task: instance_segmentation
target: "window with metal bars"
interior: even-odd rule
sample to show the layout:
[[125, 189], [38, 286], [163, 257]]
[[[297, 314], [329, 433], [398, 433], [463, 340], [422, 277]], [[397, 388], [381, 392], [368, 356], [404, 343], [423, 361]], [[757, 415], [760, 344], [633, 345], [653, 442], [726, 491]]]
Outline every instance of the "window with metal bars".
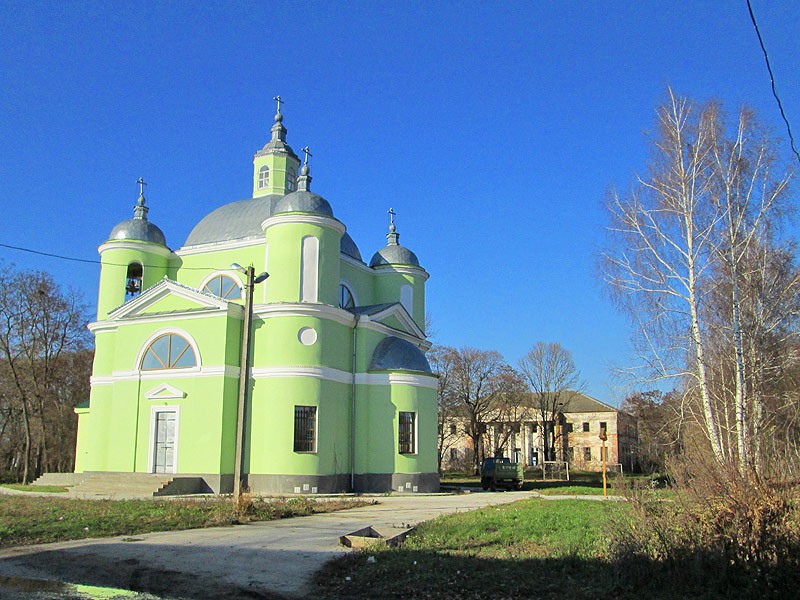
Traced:
[[313, 406], [295, 406], [294, 445], [294, 452], [316, 452], [316, 417], [317, 407]]
[[399, 454], [411, 454], [415, 453], [415, 422], [416, 414], [413, 412], [399, 412]]

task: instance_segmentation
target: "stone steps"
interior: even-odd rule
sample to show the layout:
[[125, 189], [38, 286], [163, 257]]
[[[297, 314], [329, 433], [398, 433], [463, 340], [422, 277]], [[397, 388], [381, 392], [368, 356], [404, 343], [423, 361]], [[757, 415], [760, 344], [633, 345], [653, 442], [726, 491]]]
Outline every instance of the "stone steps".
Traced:
[[170, 483], [174, 477], [170, 474], [120, 473], [98, 473], [85, 475], [84, 480], [72, 489], [72, 493], [87, 495], [134, 496], [152, 497], [159, 491]]

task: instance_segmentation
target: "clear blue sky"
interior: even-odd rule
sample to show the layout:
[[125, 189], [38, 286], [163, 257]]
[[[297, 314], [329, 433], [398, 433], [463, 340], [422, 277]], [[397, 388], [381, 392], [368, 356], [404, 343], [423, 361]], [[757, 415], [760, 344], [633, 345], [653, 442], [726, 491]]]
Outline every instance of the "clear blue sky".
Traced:
[[[0, 1], [0, 186], [3, 214], [0, 242], [93, 260], [114, 224], [131, 216], [140, 175], [146, 179], [150, 218], [164, 230], [169, 247], [180, 248], [194, 224], [215, 207], [250, 196], [253, 153], [267, 141], [276, 94], [282, 94], [289, 141], [297, 151], [307, 143], [313, 149], [313, 189], [327, 198], [367, 259], [385, 243], [388, 207], [396, 209], [401, 242], [415, 251], [430, 274], [427, 299], [437, 343], [499, 350], [513, 365], [535, 341], [558, 341], [571, 350], [593, 396], [617, 404], [625, 392], [611, 371], [628, 360], [628, 325], [605, 298], [593, 267], [605, 224], [602, 202], [609, 187], [626, 188], [649, 156], [645, 137], [669, 83], [679, 93], [701, 99], [718, 98], [731, 108], [747, 102], [786, 139], [745, 1], [716, 2], [16, 2]], [[800, 133], [800, 7], [797, 2], [753, 2], [789, 119]], [[36, 257], [0, 248], [0, 260], [54, 273], [58, 280], [82, 289], [89, 304], [94, 305], [99, 267]]]

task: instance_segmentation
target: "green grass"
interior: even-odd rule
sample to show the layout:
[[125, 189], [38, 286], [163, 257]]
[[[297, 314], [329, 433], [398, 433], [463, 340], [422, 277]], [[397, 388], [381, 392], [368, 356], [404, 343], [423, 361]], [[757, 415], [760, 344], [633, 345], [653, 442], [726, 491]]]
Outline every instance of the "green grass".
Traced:
[[[723, 594], [706, 588], [701, 580], [687, 581], [662, 568], [660, 564], [646, 558], [622, 564], [610, 559], [607, 551], [612, 522], [618, 522], [630, 509], [627, 503], [580, 500], [549, 501], [540, 499], [529, 499], [506, 505], [450, 515], [421, 524], [398, 549], [376, 545], [359, 552], [349, 553], [327, 564], [315, 577], [316, 592], [312, 597], [356, 599], [425, 598], [448, 599], [533, 598], [547, 600], [594, 600], [598, 598], [675, 600], [687, 598], [738, 598], [735, 589]], [[654, 574], [640, 579], [628, 577], [629, 572]]]
[[365, 501], [350, 499], [318, 500], [306, 498], [295, 498], [284, 500], [249, 499], [239, 511], [235, 510], [230, 499], [180, 500], [89, 500], [49, 497], [0, 495], [0, 547], [5, 547], [85, 538], [140, 534], [152, 532], [231, 525], [244, 521], [270, 520], [340, 510], [369, 504]]
[[2, 484], [3, 487], [17, 491], [41, 493], [66, 493], [69, 489], [68, 487], [51, 485], [38, 485], [34, 486], [29, 484]]
[[[532, 499], [506, 505], [446, 516], [420, 525], [401, 548], [373, 547], [362, 553], [352, 553], [330, 563], [316, 578], [320, 593], [327, 597], [358, 598], [510, 598], [525, 597], [548, 598], [598, 598], [598, 581], [608, 590], [614, 582], [606, 562], [604, 572], [597, 572], [595, 564], [603, 561], [602, 538], [605, 523], [612, 512], [626, 509], [618, 504], [583, 500], [548, 501]], [[367, 562], [368, 556], [375, 556], [375, 563]]]
[[[602, 482], [602, 474], [595, 472], [571, 472], [570, 481], [552, 480], [542, 481], [536, 478], [541, 476], [541, 471], [534, 469], [525, 472], [525, 480], [522, 490], [537, 491], [544, 495], [602, 495], [603, 491]], [[480, 477], [464, 473], [446, 473], [441, 476], [441, 485], [461, 488], [466, 487], [481, 488]], [[636, 478], [627, 477], [623, 478], [609, 475], [607, 485], [608, 495], [621, 494]]]

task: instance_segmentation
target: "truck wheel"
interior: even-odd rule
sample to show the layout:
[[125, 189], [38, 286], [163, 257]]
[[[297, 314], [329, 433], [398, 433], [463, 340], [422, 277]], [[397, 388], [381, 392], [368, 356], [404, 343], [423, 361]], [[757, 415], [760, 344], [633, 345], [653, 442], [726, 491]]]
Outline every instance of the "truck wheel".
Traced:
[[489, 487], [492, 492], [495, 492], [497, 488], [496, 485], [496, 483], [492, 480], [490, 483]]
[[489, 486], [488, 482], [486, 478], [482, 478], [481, 481], [482, 488], [484, 491], [488, 490]]
[[514, 487], [515, 490], [517, 491], [521, 491], [523, 487], [523, 484], [521, 483], [516, 483]]

